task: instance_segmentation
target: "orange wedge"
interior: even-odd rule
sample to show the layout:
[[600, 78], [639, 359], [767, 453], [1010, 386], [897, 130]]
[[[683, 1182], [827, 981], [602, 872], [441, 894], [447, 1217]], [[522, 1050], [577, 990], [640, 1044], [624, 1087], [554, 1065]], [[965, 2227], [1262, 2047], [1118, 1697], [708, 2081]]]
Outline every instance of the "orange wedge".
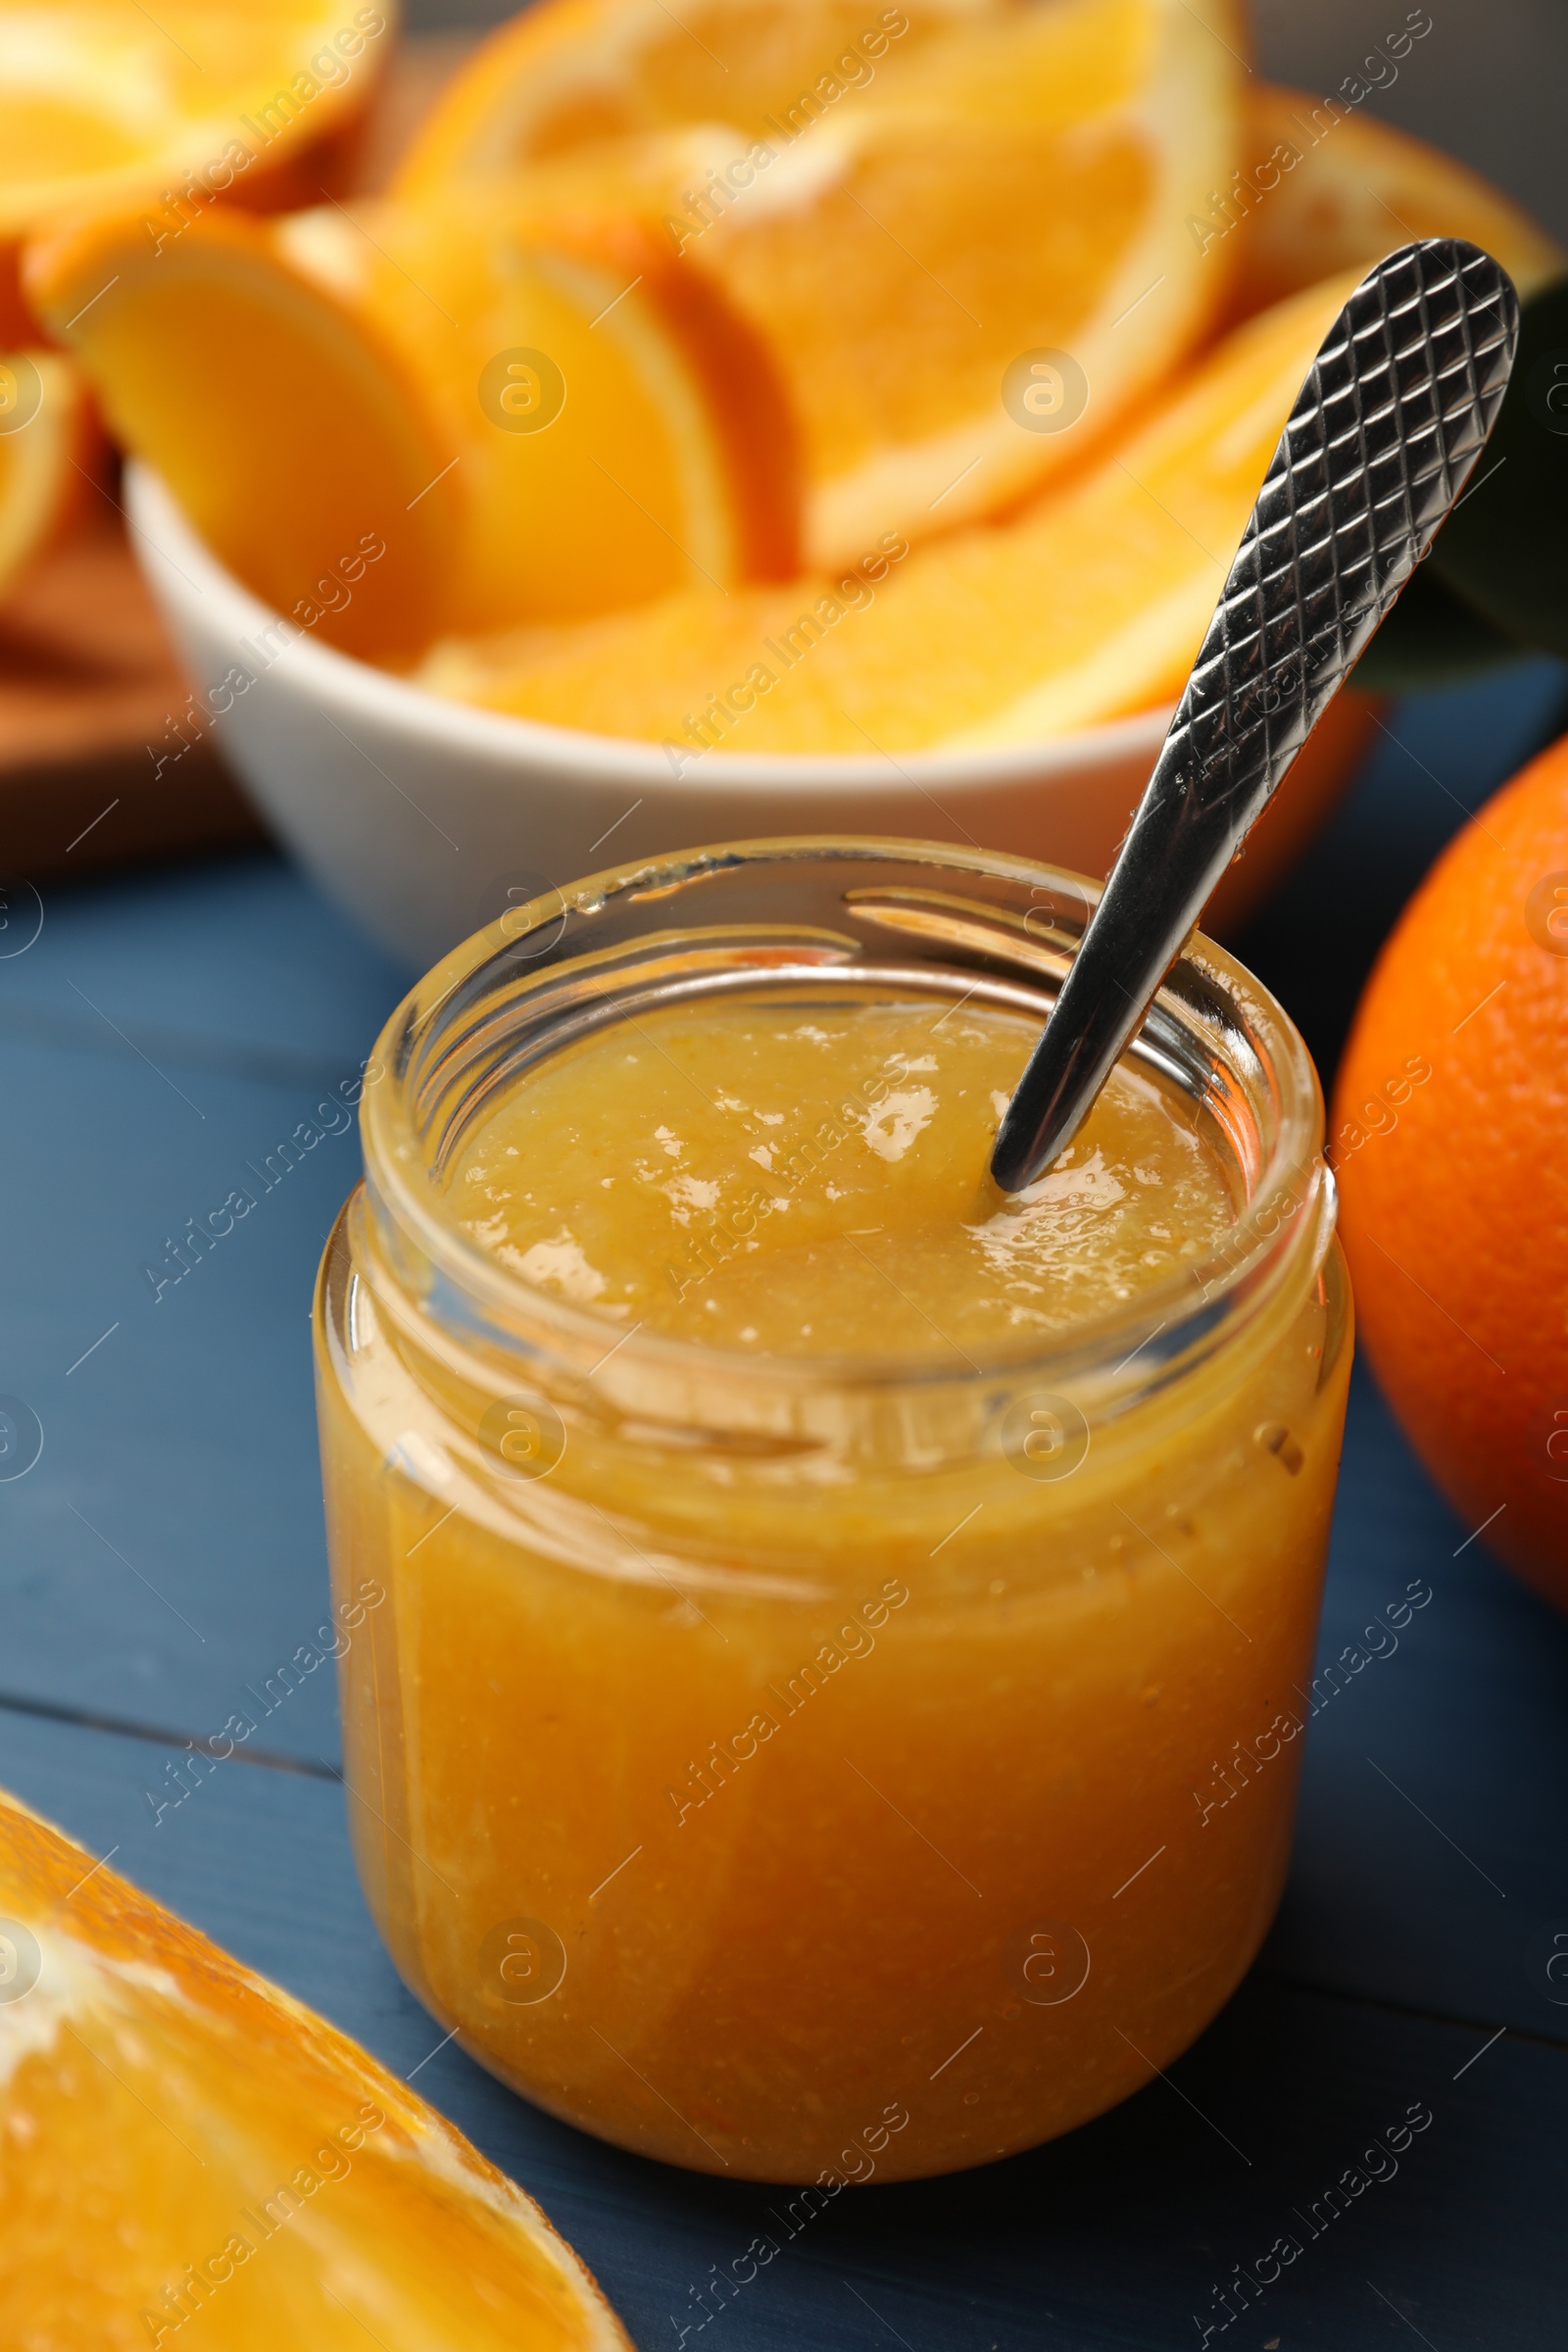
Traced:
[[151, 12], [130, 0], [0, 0], [0, 334], [17, 331], [16, 254], [24, 235], [67, 215], [142, 205], [150, 237], [174, 237], [220, 197], [260, 205], [302, 200], [294, 189], [303, 174], [314, 197], [324, 179], [335, 185], [339, 153], [362, 113], [391, 41], [395, 0], [169, 0]]
[[231, 213], [211, 217], [156, 255], [132, 216], [65, 230], [31, 249], [27, 286], [48, 322], [76, 348], [119, 437], [164, 475], [208, 546], [268, 604], [348, 652], [396, 662], [413, 658], [438, 630], [631, 606], [696, 579], [717, 584], [793, 567], [795, 501], [784, 417], [769, 370], [744, 328], [629, 227], [539, 247], [503, 207], [430, 206], [331, 207], [266, 224]]
[[1240, 314], [1253, 313], [1334, 271], [1364, 270], [1400, 244], [1419, 237], [1458, 235], [1482, 247], [1503, 264], [1523, 297], [1568, 269], [1568, 256], [1530, 217], [1483, 178], [1435, 149], [1339, 102], [1263, 84], [1249, 101], [1242, 143], [1243, 169], [1228, 174], [1195, 216], [1194, 232], [1211, 255], [1234, 246], [1238, 272], [1234, 299]]
[[55, 542], [75, 511], [84, 482], [94, 434], [85, 390], [75, 367], [59, 354], [36, 350], [0, 354], [0, 599], [6, 598], [33, 561]]
[[530, 2199], [361, 2047], [167, 1912], [14, 1800], [0, 1796], [0, 2068], [5, 2114], [0, 2135], [0, 2306], [10, 2346], [120, 2352], [209, 2341], [228, 2352], [361, 2352], [372, 2340], [388, 2352], [627, 2352], [627, 2340], [592, 2278]]
[[462, 459], [455, 477], [467, 519], [453, 595], [468, 614], [575, 615], [647, 601], [671, 585], [788, 575], [798, 559], [798, 485], [791, 425], [773, 368], [743, 320], [621, 210], [498, 186], [479, 204], [462, 192], [422, 202], [319, 210], [279, 222], [275, 242], [292, 266], [392, 338]]
[[680, 122], [703, 134], [695, 168], [688, 141], [645, 199], [672, 252], [719, 290], [773, 354], [800, 428], [805, 475], [804, 543], [813, 563], [847, 562], [886, 529], [918, 538], [995, 510], [1084, 460], [1091, 443], [1193, 346], [1226, 296], [1226, 264], [1204, 261], [1184, 220], [1235, 160], [1241, 65], [1231, 0], [977, 0], [975, 5], [849, 12], [780, 0], [714, 0], [674, 20], [652, 0], [548, 0], [462, 74], [404, 166], [404, 189], [468, 185], [570, 154], [612, 185], [638, 139], [649, 156]]
[[664, 742], [677, 774], [708, 751], [842, 753], [989, 746], [1044, 738], [1157, 703], [1179, 690], [1195, 656], [1283, 425], [1322, 338], [1354, 280], [1329, 280], [1237, 329], [1162, 396], [1156, 408], [1087, 474], [1002, 524], [974, 527], [900, 557], [904, 542], [890, 533], [854, 566], [745, 596], [689, 595], [597, 624], [437, 648], [417, 676], [430, 688], [547, 722]]
[[448, 438], [393, 344], [284, 263], [270, 225], [228, 211], [209, 216], [162, 254], [152, 250], [135, 213], [63, 231], [30, 249], [26, 288], [46, 322], [74, 348], [119, 441], [162, 473], [205, 542], [268, 605], [352, 653], [412, 657], [438, 624], [460, 521]]

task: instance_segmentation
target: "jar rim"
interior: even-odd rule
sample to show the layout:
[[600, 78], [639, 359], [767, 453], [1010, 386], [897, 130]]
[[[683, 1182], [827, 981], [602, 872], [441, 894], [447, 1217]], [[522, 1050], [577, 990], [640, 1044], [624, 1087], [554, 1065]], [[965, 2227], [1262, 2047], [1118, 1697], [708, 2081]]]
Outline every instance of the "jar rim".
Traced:
[[[543, 1380], [552, 1357], [598, 1388], [601, 1366], [674, 1376], [680, 1390], [863, 1393], [985, 1384], [1147, 1389], [1215, 1345], [1269, 1296], [1306, 1242], [1315, 1270], [1333, 1233], [1336, 1189], [1323, 1154], [1324, 1100], [1305, 1042], [1276, 999], [1221, 947], [1194, 931], [1129, 1052], [1183, 1087], [1229, 1149], [1244, 1180], [1241, 1208], [1207, 1255], [1063, 1334], [1033, 1335], [957, 1372], [948, 1360], [863, 1353], [760, 1354], [616, 1324], [529, 1281], [458, 1225], [433, 1176], [472, 1117], [473, 1087], [514, 1069], [532, 992], [534, 1028], [558, 1027], [554, 1049], [613, 1018], [629, 975], [628, 941], [661, 946], [677, 967], [662, 1001], [805, 980], [922, 985], [938, 994], [981, 971], [974, 992], [1045, 1017], [1103, 885], [1067, 868], [966, 846], [871, 836], [822, 835], [741, 841], [635, 860], [561, 887], [550, 885], [451, 951], [405, 997], [379, 1035], [359, 1108], [370, 1212], [422, 1309], [467, 1344], [515, 1358]], [[914, 942], [949, 958], [925, 967], [818, 950], [822, 925], [760, 921], [756, 906], [809, 869], [840, 899], [840, 932], [890, 929], [906, 958]], [[719, 944], [687, 958], [668, 954], [672, 940]]]

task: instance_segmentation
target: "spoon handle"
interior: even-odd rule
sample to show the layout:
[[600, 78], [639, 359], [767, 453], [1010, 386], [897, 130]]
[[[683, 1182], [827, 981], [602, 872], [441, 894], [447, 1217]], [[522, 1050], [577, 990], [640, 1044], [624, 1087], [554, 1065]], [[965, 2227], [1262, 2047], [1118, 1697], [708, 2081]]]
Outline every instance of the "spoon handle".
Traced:
[[1108, 881], [999, 1132], [991, 1166], [998, 1186], [1014, 1193], [1032, 1181], [1071, 1141], [1226, 867], [1462, 491], [1503, 399], [1518, 334], [1518, 301], [1508, 276], [1491, 257], [1468, 243], [1436, 238], [1405, 246], [1378, 266], [1352, 293], [1319, 351], [1289, 418], [1170, 729]]

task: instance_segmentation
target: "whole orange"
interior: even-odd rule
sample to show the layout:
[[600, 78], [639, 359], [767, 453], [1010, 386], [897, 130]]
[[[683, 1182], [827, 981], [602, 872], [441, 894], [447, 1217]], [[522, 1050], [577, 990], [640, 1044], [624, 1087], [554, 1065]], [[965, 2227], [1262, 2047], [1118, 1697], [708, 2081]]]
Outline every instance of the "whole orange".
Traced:
[[1433, 1478], [1487, 1544], [1542, 1593], [1568, 1608], [1568, 737], [1527, 766], [1468, 822], [1415, 895], [1384, 949], [1358, 1009], [1337, 1088], [1330, 1149], [1342, 1190], [1342, 1234], [1352, 1271], [1359, 1330], [1382, 1387]]

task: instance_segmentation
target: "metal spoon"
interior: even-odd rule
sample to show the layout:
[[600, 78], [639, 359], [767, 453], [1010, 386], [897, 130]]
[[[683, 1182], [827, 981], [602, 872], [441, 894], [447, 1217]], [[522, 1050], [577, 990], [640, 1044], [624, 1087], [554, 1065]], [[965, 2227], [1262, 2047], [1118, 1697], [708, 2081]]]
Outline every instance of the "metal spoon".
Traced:
[[1411, 243], [1382, 262], [1353, 292], [1319, 351], [1290, 416], [1151, 779], [1054, 1005], [1001, 1125], [990, 1167], [997, 1186], [1015, 1193], [1035, 1179], [1072, 1140], [1224, 871], [1461, 492], [1496, 418], [1518, 340], [1518, 300], [1507, 274], [1485, 251], [1453, 239]]

